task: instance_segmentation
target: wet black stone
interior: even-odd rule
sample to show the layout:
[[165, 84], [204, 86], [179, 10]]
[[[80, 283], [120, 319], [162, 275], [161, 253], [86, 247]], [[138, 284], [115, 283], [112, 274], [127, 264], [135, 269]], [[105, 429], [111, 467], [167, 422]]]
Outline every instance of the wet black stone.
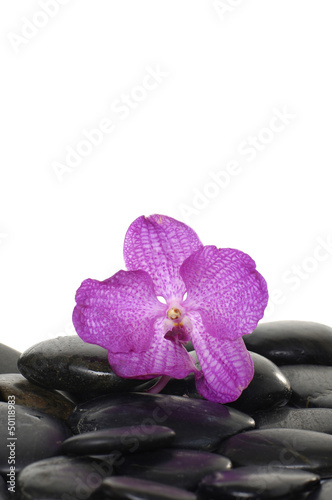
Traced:
[[8, 396], [15, 396], [15, 403], [22, 406], [27, 406], [51, 415], [57, 418], [60, 418], [66, 420], [72, 412], [75, 406], [70, 400], [58, 392], [49, 390], [32, 383], [20, 374], [12, 373], [10, 374], [0, 374], [0, 401], [8, 401]]
[[332, 434], [332, 409], [322, 408], [312, 408], [308, 409], [296, 408], [280, 408], [269, 411], [256, 413], [254, 417], [256, 424], [256, 428], [262, 429], [269, 428], [288, 428], [308, 430], [323, 432], [328, 434]]
[[0, 343], [0, 374], [9, 373], [20, 373], [17, 366], [17, 362], [20, 356], [20, 352], [4, 344]]
[[8, 445], [12, 445], [12, 450], [15, 455], [15, 462], [16, 472], [18, 472], [27, 465], [37, 460], [53, 456], [58, 454], [62, 443], [66, 439], [72, 434], [64, 422], [55, 418], [30, 408], [17, 405], [15, 409], [15, 436], [10, 436], [7, 428], [8, 414], [8, 403], [0, 402], [0, 422], [5, 424], [1, 430], [0, 439], [0, 474], [7, 474], [9, 465], [8, 460], [10, 449]]
[[174, 430], [177, 435], [171, 447], [206, 450], [210, 451], [216, 449], [221, 441], [234, 434], [254, 427], [254, 420], [247, 415], [217, 403], [203, 400], [197, 400], [160, 394], [132, 393], [104, 396], [82, 404], [78, 405], [68, 421], [74, 433], [82, 433], [96, 430], [126, 426], [140, 426], [145, 433], [151, 425], [159, 425], [166, 426]]
[[239, 434], [230, 438], [222, 443], [218, 451], [221, 455], [229, 457], [235, 467], [252, 465], [281, 467], [288, 469], [298, 469], [307, 470], [323, 477], [332, 477], [332, 436], [324, 433], [312, 431], [293, 429], [261, 429]]
[[254, 367], [255, 371], [253, 379], [247, 388], [245, 389], [237, 400], [227, 405], [235, 408], [250, 415], [259, 410], [278, 407], [286, 404], [289, 400], [291, 396], [291, 387], [289, 382], [285, 376], [275, 364], [268, 359], [254, 352], [249, 352], [254, 362]]
[[268, 358], [278, 365], [294, 364], [298, 363], [303, 364], [309, 364], [332, 365], [332, 328], [319, 323], [302, 321], [287, 321], [268, 322], [259, 324], [252, 334], [243, 336], [243, 338], [248, 350], [256, 352]]
[[279, 469], [249, 466], [221, 472], [217, 472], [204, 478], [201, 482], [198, 489], [198, 496], [200, 500], [229, 499], [237, 499], [242, 498], [247, 500], [252, 499], [271, 499], [280, 498], [284, 499], [292, 497], [295, 494], [310, 491], [319, 484], [320, 476], [306, 471]]
[[149, 481], [135, 478], [122, 476], [117, 476], [104, 479], [102, 484], [88, 500], [112, 500], [110, 499], [126, 500], [196, 500], [196, 494], [177, 488], [152, 481]]
[[332, 366], [298, 365], [290, 365], [288, 366], [282, 366], [282, 371], [289, 380], [292, 388], [292, 393], [291, 402], [295, 405], [301, 407], [313, 407], [332, 408]]
[[117, 475], [122, 475], [134, 477], [147, 480], [159, 482], [194, 491], [201, 479], [207, 475], [217, 471], [228, 470], [231, 466], [231, 462], [226, 458], [217, 454], [200, 451], [172, 449], [162, 449], [156, 451], [137, 453], [123, 457], [123, 462], [114, 466]]
[[322, 482], [320, 486], [307, 497], [307, 500], [331, 500], [332, 498], [332, 480], [327, 480]]
[[87, 499], [102, 483], [103, 479], [109, 476], [113, 473], [113, 467], [105, 461], [90, 457], [79, 458], [59, 456], [35, 462], [24, 468], [19, 475], [17, 480], [18, 500], [62, 500]]
[[172, 429], [161, 426], [149, 426], [147, 430], [135, 425], [130, 427], [120, 427], [112, 429], [105, 429], [72, 436], [63, 443], [61, 450], [63, 454], [84, 455], [99, 455], [108, 454], [117, 451], [123, 453], [132, 453], [138, 450], [142, 451], [165, 447], [172, 443], [175, 437], [175, 433]]
[[78, 395], [85, 400], [105, 393], [126, 391], [134, 388], [142, 384], [142, 380], [125, 379], [118, 377], [111, 369], [107, 357], [107, 350], [99, 346], [83, 342], [78, 335], [60, 337], [38, 343], [22, 353], [18, 361], [18, 367], [23, 376], [31, 381], [51, 389], [57, 389]]

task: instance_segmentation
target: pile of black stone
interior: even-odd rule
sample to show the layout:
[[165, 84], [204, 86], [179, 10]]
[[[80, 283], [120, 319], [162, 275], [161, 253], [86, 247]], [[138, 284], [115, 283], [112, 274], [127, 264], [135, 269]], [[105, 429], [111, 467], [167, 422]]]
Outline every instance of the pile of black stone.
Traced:
[[[253, 381], [236, 402], [224, 405], [206, 401], [197, 393], [192, 375], [183, 380], [171, 380], [160, 395], [143, 392], [154, 381], [128, 380], [117, 377], [109, 367], [106, 351], [100, 347], [84, 343], [76, 336], [61, 337], [39, 343], [21, 354], [0, 344], [0, 403], [1, 425], [0, 458], [0, 499], [39, 500], [170, 499], [174, 500], [217, 499], [283, 499], [332, 500], [332, 328], [316, 323], [296, 321], [261, 323], [253, 334], [243, 337], [256, 367]], [[8, 402], [15, 400], [15, 432], [10, 436], [8, 425]], [[10, 457], [15, 461], [10, 469]]]

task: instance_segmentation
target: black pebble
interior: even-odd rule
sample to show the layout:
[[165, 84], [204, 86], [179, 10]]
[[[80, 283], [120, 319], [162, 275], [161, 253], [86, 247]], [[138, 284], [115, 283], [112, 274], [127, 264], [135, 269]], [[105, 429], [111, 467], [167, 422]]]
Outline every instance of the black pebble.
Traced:
[[113, 473], [113, 466], [107, 462], [94, 457], [75, 458], [59, 456], [35, 462], [25, 467], [19, 475], [17, 482], [17, 489], [19, 493], [18, 500], [86, 500], [102, 483], [102, 481]]
[[192, 399], [160, 394], [133, 393], [104, 396], [82, 404], [78, 405], [68, 421], [74, 433], [82, 433], [90, 431], [134, 425], [140, 426], [143, 431], [153, 425], [162, 425], [173, 429], [176, 434], [172, 447], [210, 451], [216, 449], [221, 441], [232, 435], [254, 427], [254, 420], [247, 415], [236, 410], [214, 402]]
[[288, 320], [284, 321], [268, 322], [259, 324], [252, 334], [244, 335], [243, 338], [248, 350], [256, 352], [268, 358], [278, 365], [293, 364], [313, 364], [332, 365], [332, 328], [323, 324], [312, 322]]
[[134, 477], [147, 480], [159, 482], [190, 490], [194, 491], [203, 477], [214, 472], [226, 470], [230, 468], [231, 464], [230, 460], [222, 456], [216, 454], [200, 451], [172, 449], [161, 449], [156, 451], [139, 453], [125, 456], [122, 463], [115, 465], [116, 474]]
[[66, 391], [77, 396], [84, 400], [103, 394], [130, 390], [142, 384], [142, 380], [124, 379], [117, 376], [110, 367], [107, 356], [107, 350], [97, 345], [84, 343], [78, 335], [61, 337], [41, 342], [24, 351], [18, 361], [18, 367], [20, 371], [27, 379], [50, 389], [57, 389]]
[[14, 396], [16, 404], [26, 406], [61, 419], [66, 420], [76, 405], [63, 395], [56, 391], [49, 390], [30, 382], [20, 374], [16, 373], [11, 373], [9, 374], [0, 374], [0, 401], [8, 401], [9, 396]]
[[311, 490], [319, 484], [320, 477], [318, 475], [305, 471], [278, 469], [248, 466], [250, 467], [241, 467], [223, 472], [217, 472], [212, 475], [205, 477], [200, 484], [198, 490], [199, 500], [236, 499], [278, 499], [294, 498], [293, 495]]
[[138, 426], [132, 426], [130, 427], [120, 427], [112, 429], [105, 429], [86, 433], [73, 436], [63, 442], [61, 450], [63, 454], [84, 455], [99, 455], [108, 454], [115, 451], [122, 453], [132, 453], [138, 451], [152, 450], [154, 449], [168, 446], [175, 439], [175, 432], [169, 428], [160, 426], [150, 426], [144, 430]]
[[292, 388], [292, 393], [291, 402], [295, 405], [301, 407], [315, 407], [332, 408], [332, 366], [299, 365], [281, 366], [282, 371], [289, 380]]
[[196, 494], [178, 488], [151, 481], [144, 480], [125, 476], [118, 476], [105, 479], [102, 484], [88, 500], [109, 500], [113, 499], [124, 500], [196, 500]]
[[[22, 406], [16, 405], [15, 412], [15, 436], [10, 436], [6, 426], [1, 430], [0, 441], [0, 473], [4, 474], [8, 474], [8, 460], [10, 448], [8, 446], [9, 443], [15, 456], [15, 462], [16, 472], [19, 472], [22, 468], [31, 463], [41, 459], [59, 454], [60, 447], [63, 441], [71, 436], [71, 432], [64, 422], [41, 412]], [[8, 414], [8, 408], [7, 403], [0, 402], [0, 422], [7, 422]]]
[[332, 409], [322, 408], [279, 408], [272, 410], [259, 412], [254, 415], [254, 417], [256, 424], [256, 428], [262, 429], [267, 428], [290, 428], [308, 430], [323, 432], [328, 434], [332, 434]]
[[260, 429], [236, 435], [223, 442], [218, 452], [224, 456], [229, 457], [235, 467], [252, 465], [281, 467], [288, 469], [299, 469], [306, 470], [327, 478], [332, 476], [332, 436], [324, 433], [312, 431], [293, 429]]

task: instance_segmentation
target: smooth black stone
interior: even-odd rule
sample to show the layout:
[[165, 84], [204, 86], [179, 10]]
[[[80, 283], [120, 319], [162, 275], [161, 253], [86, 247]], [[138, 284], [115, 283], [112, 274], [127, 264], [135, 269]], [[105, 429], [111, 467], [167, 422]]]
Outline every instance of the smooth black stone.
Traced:
[[123, 462], [114, 466], [116, 475], [124, 475], [162, 483], [194, 491], [201, 479], [207, 475], [217, 471], [222, 471], [231, 468], [231, 461], [224, 457], [213, 453], [201, 451], [174, 449], [162, 449], [157, 451], [137, 453], [123, 457]]
[[7, 474], [9, 465], [8, 460], [10, 449], [7, 445], [11, 443], [13, 452], [15, 452], [15, 462], [16, 472], [19, 472], [22, 468], [31, 463], [44, 458], [53, 456], [58, 454], [62, 443], [66, 439], [72, 434], [64, 422], [39, 411], [29, 408], [17, 405], [15, 408], [15, 436], [10, 436], [7, 429], [8, 415], [8, 404], [0, 401], [0, 422], [6, 423], [1, 430], [0, 439], [0, 474]]
[[254, 352], [250, 352], [254, 365], [255, 370], [253, 379], [249, 385], [242, 393], [238, 399], [228, 405], [251, 415], [255, 412], [264, 409], [274, 408], [285, 405], [289, 400], [292, 393], [290, 383], [278, 367], [270, 360]]
[[19, 373], [18, 366], [17, 368], [17, 363], [21, 353], [14, 349], [4, 344], [0, 343], [0, 374], [11, 373]]
[[135, 393], [117, 394], [101, 397], [77, 406], [68, 421], [74, 433], [82, 433], [90, 431], [127, 426], [141, 426], [143, 432], [147, 432], [150, 425], [162, 425], [173, 429], [176, 434], [172, 447], [204, 450], [209, 451], [214, 450], [219, 446], [220, 442], [230, 436], [254, 427], [254, 420], [248, 416], [234, 409], [213, 402], [159, 394]]
[[307, 497], [307, 500], [331, 500], [332, 498], [332, 480], [326, 480], [314, 491]]
[[217, 472], [204, 478], [201, 482], [198, 489], [198, 494], [199, 500], [237, 499], [242, 498], [247, 500], [252, 499], [273, 499], [280, 498], [284, 499], [289, 498], [298, 493], [306, 492], [311, 490], [319, 484], [320, 477], [318, 475], [305, 471], [278, 469], [250, 466], [252, 467], [243, 467], [223, 472]]
[[126, 500], [196, 500], [196, 495], [190, 492], [177, 488], [152, 481], [149, 481], [135, 478], [122, 476], [117, 476], [105, 479], [100, 487], [89, 498], [89, 500], [112, 500], [110, 499]]
[[263, 412], [255, 413], [254, 417], [256, 424], [256, 428], [260, 429], [273, 428], [288, 428], [308, 430], [332, 434], [332, 409], [322, 408], [310, 408], [306, 409], [298, 408], [290, 408], [278, 408], [274, 410]]
[[90, 457], [79, 458], [59, 456], [35, 462], [29, 465], [22, 470], [17, 479], [18, 500], [69, 500], [88, 499], [91, 494], [102, 484], [103, 479], [113, 474], [113, 466], [105, 461]]
[[269, 466], [280, 467], [288, 469], [298, 469], [307, 470], [323, 477], [332, 477], [332, 436], [324, 433], [312, 431], [293, 429], [261, 429], [239, 434], [230, 438], [222, 443], [218, 451], [221, 455], [229, 457], [232, 462], [234, 467], [253, 465], [258, 466]]
[[63, 442], [61, 450], [63, 454], [81, 455], [97, 455], [108, 454], [117, 451], [121, 453], [132, 453], [138, 451], [146, 451], [169, 446], [175, 438], [175, 433], [172, 429], [161, 426], [150, 426], [144, 431], [140, 426], [133, 426], [129, 427], [120, 427], [112, 429], [105, 429], [72, 436]]
[[288, 366], [282, 366], [282, 371], [289, 380], [292, 388], [292, 393], [291, 402], [295, 405], [301, 407], [311, 407], [332, 408], [332, 366], [298, 365], [290, 365]]
[[309, 364], [332, 365], [332, 328], [319, 323], [302, 321], [290, 321], [280, 321], [263, 323], [259, 324], [252, 334], [244, 335], [243, 338], [248, 350], [256, 352], [268, 358], [278, 365], [294, 364], [298, 363], [303, 364]]
[[60, 337], [38, 343], [22, 353], [18, 361], [18, 367], [20, 371], [27, 379], [50, 389], [57, 389], [80, 395], [85, 400], [103, 394], [130, 390], [142, 384], [142, 380], [124, 379], [117, 376], [110, 367], [107, 356], [107, 350], [97, 345], [85, 343], [77, 335]]
[[51, 415], [57, 418], [66, 420], [72, 412], [75, 407], [74, 403], [60, 393], [46, 389], [30, 382], [20, 374], [14, 373], [9, 374], [0, 374], [0, 401], [8, 401], [8, 396], [15, 396], [15, 403], [22, 406], [27, 406], [34, 409]]

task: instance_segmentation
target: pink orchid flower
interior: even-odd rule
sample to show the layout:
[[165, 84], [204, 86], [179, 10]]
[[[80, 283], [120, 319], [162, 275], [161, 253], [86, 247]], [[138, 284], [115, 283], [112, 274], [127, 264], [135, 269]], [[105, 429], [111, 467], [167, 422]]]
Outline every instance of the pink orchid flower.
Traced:
[[[124, 258], [128, 271], [121, 270], [105, 281], [86, 279], [76, 293], [76, 306], [73, 313], [73, 322], [78, 335], [86, 342], [99, 345], [107, 349], [110, 366], [117, 375], [125, 378], [148, 379], [163, 375], [167, 380], [171, 377], [181, 379], [194, 372], [197, 389], [204, 398], [219, 403], [234, 401], [249, 384], [254, 373], [252, 360], [241, 337], [252, 332], [263, 315], [268, 299], [267, 285], [263, 277], [256, 271], [255, 263], [247, 254], [235, 249], [219, 249], [214, 246], [203, 246], [196, 233], [187, 225], [167, 216], [153, 215], [148, 217], [141, 216], [131, 224], [126, 234], [124, 244]], [[188, 340], [192, 341], [201, 369], [195, 365], [195, 360], [184, 347]]]

